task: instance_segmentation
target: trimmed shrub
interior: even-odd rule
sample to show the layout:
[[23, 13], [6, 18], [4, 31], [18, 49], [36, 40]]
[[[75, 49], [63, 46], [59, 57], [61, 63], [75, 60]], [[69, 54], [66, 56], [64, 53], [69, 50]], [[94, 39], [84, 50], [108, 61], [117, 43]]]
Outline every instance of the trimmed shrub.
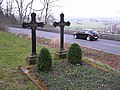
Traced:
[[37, 62], [37, 71], [40, 72], [40, 71], [45, 72], [50, 71], [52, 66], [52, 58], [50, 53], [48, 49], [46, 48], [42, 48], [40, 51], [39, 55], [38, 53]]
[[68, 61], [73, 64], [75, 64], [80, 63], [78, 64], [82, 65], [82, 60], [81, 62], [82, 57], [82, 53], [81, 49], [79, 45], [75, 43], [74, 43], [69, 47], [68, 54]]

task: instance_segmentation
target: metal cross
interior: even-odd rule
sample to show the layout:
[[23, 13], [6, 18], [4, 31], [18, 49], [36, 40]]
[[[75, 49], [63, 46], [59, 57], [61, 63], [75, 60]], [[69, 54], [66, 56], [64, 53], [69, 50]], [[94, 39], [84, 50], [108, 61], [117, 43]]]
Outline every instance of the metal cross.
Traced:
[[31, 15], [31, 22], [29, 23], [23, 22], [22, 27], [24, 28], [29, 27], [33, 30], [31, 30], [32, 36], [32, 55], [36, 55], [37, 54], [36, 51], [36, 31], [37, 27], [42, 27], [40, 28], [44, 27], [44, 23], [42, 22], [37, 23], [36, 20], [36, 13], [33, 12]]
[[66, 26], [70, 26], [70, 22], [69, 21], [67, 22], [64, 21], [64, 14], [62, 12], [60, 15], [60, 22], [54, 22], [54, 25], [53, 23], [54, 27], [59, 26], [60, 28], [60, 51], [64, 50], [64, 27]]

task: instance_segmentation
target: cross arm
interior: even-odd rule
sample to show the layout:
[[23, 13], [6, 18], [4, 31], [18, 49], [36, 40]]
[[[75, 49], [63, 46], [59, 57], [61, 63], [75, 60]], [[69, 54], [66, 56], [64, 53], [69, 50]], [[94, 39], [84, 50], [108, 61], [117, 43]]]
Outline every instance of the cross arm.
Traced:
[[59, 26], [64, 26], [62, 27], [66, 26], [70, 26], [70, 22], [69, 21], [67, 22], [54, 22], [53, 25], [54, 27]]
[[43, 26], [44, 28], [44, 23], [43, 22], [39, 22], [38, 24], [37, 22], [37, 26], [42, 28]]
[[65, 22], [66, 27], [67, 26], [70, 26], [70, 22], [68, 21], [69, 22]]
[[30, 27], [30, 23], [23, 22], [22, 25], [23, 28]]
[[54, 27], [59, 26], [59, 22], [54, 22], [53, 25]]

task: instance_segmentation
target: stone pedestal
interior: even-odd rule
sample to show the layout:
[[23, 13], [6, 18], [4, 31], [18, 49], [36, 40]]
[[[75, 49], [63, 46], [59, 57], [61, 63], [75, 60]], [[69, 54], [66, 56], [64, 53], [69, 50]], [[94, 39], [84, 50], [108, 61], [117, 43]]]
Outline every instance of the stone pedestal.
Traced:
[[36, 61], [37, 55], [31, 55], [29, 56], [28, 56], [26, 60], [27, 60], [28, 65], [32, 65], [36, 64]]
[[61, 51], [58, 51], [55, 53], [56, 55], [59, 59], [63, 59], [67, 58], [67, 51], [65, 50]]

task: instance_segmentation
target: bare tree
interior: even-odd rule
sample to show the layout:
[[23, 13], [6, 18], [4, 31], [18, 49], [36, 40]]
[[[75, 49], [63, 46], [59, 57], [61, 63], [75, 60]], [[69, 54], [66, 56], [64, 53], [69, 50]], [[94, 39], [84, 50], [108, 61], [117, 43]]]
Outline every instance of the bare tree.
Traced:
[[7, 30], [7, 26], [6, 22], [3, 11], [2, 10], [1, 3], [2, 5], [3, 0], [0, 0], [0, 30], [5, 31], [3, 30]]
[[112, 24], [112, 31], [113, 35], [115, 32], [116, 34], [119, 29], [118, 26], [120, 23], [119, 22], [115, 22], [113, 23]]
[[[26, 17], [26, 13], [29, 5], [32, 5], [29, 7], [33, 8], [32, 7], [33, 0], [32, 0], [26, 5], [24, 5], [24, 0], [15, 0], [17, 4], [18, 12], [19, 13], [20, 25], [22, 23], [24, 18]], [[31, 9], [30, 12], [31, 14]], [[24, 10], [24, 8], [25, 8], [25, 9]], [[24, 14], [25, 14], [25, 15], [24, 16]]]
[[30, 16], [33, 4], [33, 0], [31, 2], [31, 4], [30, 9], [31, 7], [29, 14]]
[[23, 11], [23, 6], [24, 0], [19, 0], [21, 1], [15, 0], [16, 1], [19, 14], [20, 24], [22, 23]]
[[[2, 18], [4, 15], [2, 10], [1, 5], [3, 1], [4, 0], [0, 0], [0, 19], [2, 19]], [[3, 20], [0, 20], [1, 21]], [[0, 23], [1, 23], [2, 22], [0, 22]]]
[[9, 16], [7, 15], [11, 16], [13, 11], [13, 6], [14, 0], [6, 0], [6, 15]]
[[[3, 15], [2, 8], [1, 10], [1, 5], [3, 0], [0, 0], [0, 19], [1, 19]], [[1, 24], [1, 20], [0, 20], [0, 24]]]
[[4, 0], [0, 0], [0, 7], [1, 5], [3, 1]]
[[0, 13], [2, 11], [1, 6], [1, 5], [3, 1], [4, 0], [0, 0]]
[[32, 10], [38, 12], [39, 12], [41, 13], [37, 16], [40, 18], [38, 18], [41, 22], [43, 15], [43, 13], [45, 9], [46, 4], [45, 6], [45, 2], [43, 2], [40, 0], [40, 2], [43, 6], [42, 9], [36, 10], [38, 9], [33, 9], [32, 7], [28, 7], [30, 8], [30, 13], [31, 11]]
[[[33, 0], [27, 4], [24, 10], [24, 14], [25, 13], [23, 18], [23, 22], [26, 17], [27, 16], [28, 16], [28, 18], [27, 23], [29, 20], [29, 16], [31, 13], [32, 6], [33, 2]], [[27, 15], [27, 12], [29, 5], [31, 5], [31, 7], [29, 15]]]
[[[20, 21], [20, 25], [22, 23], [24, 19], [28, 16], [29, 18], [29, 14], [30, 15], [32, 10], [35, 11], [40, 11], [40, 16], [39, 20], [42, 20], [40, 19], [44, 18], [44, 21], [46, 25], [47, 25], [50, 18], [52, 19], [54, 17], [50, 17], [52, 16], [51, 12], [53, 7], [55, 7], [55, 2], [59, 0], [40, 0], [41, 4], [43, 5], [42, 9], [38, 10], [36, 10], [32, 8], [34, 0], [33, 2], [33, 0], [29, 0], [31, 1], [26, 5], [24, 5], [24, 1], [26, 0], [15, 0], [15, 1], [17, 5], [18, 11]], [[29, 7], [29, 11], [30, 10], [28, 15], [27, 16], [28, 10]]]
[[42, 12], [41, 11], [41, 15], [42, 17], [44, 11], [45, 13], [44, 17], [45, 23], [45, 25], [47, 25], [50, 18], [53, 18], [51, 14], [52, 8], [55, 7], [56, 7], [55, 2], [59, 1], [57, 0], [41, 0], [39, 1], [43, 4], [44, 8]]

